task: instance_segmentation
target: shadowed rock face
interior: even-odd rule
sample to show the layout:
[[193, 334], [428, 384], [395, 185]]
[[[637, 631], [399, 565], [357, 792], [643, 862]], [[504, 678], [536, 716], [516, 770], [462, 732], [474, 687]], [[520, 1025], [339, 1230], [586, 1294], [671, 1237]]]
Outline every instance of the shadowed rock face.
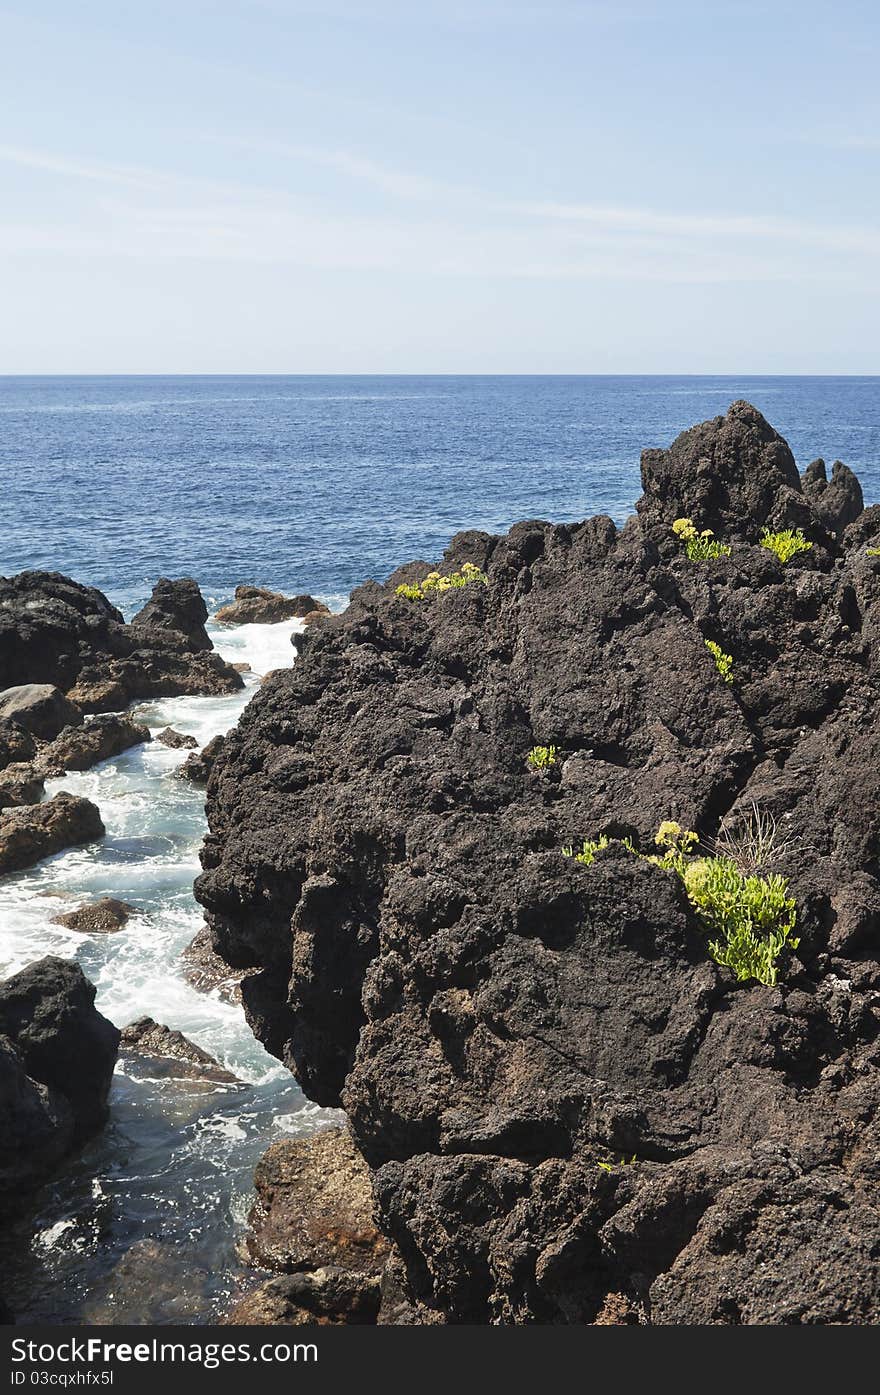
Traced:
[[[577, 525], [522, 522], [503, 539], [470, 532], [453, 539], [440, 571], [475, 562], [490, 580], [413, 603], [395, 595], [396, 583], [424, 578], [430, 565], [416, 562], [354, 592], [349, 609], [298, 638], [299, 661], [263, 686], [213, 761], [200, 896], [216, 948], [230, 965], [254, 970], [241, 985], [251, 1026], [321, 1104], [345, 1106], [355, 1140], [372, 1169], [381, 1225], [403, 1258], [407, 1296], [421, 1320], [464, 1322], [875, 1322], [880, 1320], [880, 1194], [878, 1190], [880, 923], [880, 561], [866, 555], [880, 522], [842, 506], [820, 518], [785, 443], [749, 404], [741, 404], [643, 459], [644, 499], [622, 532], [602, 516]], [[781, 823], [774, 869], [787, 876], [798, 904], [800, 946], [774, 986], [738, 985], [708, 957], [707, 938], [676, 877], [611, 845], [587, 868], [562, 855], [562, 846], [604, 832], [649, 843], [667, 817], [709, 838], [757, 805]], [[669, 531], [683, 515], [733, 544], [730, 557], [689, 563]], [[784, 566], [757, 543], [762, 526], [802, 526], [816, 546]], [[526, 758], [534, 744], [557, 746], [556, 765], [533, 772]], [[705, 640], [733, 655], [733, 685], [720, 680]]]
[[75, 963], [48, 956], [0, 984], [0, 1156], [0, 1212], [16, 1206], [23, 1189], [34, 1185], [65, 1153], [103, 1124], [119, 1038], [118, 1030], [94, 1008], [95, 989]]
[[[159, 581], [152, 599], [130, 626], [98, 590], [80, 585], [61, 574], [31, 571], [0, 579], [0, 670], [4, 684], [52, 684], [86, 712], [117, 712], [136, 699], [186, 694], [205, 695], [235, 691], [242, 686], [242, 678], [213, 651], [203, 626], [207, 612], [194, 581]], [[74, 718], [67, 716], [55, 726], [52, 736]]]

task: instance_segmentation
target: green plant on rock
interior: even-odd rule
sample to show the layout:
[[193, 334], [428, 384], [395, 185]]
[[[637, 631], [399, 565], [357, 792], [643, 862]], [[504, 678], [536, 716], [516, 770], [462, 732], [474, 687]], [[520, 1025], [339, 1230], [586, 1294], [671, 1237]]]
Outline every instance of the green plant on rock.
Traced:
[[688, 559], [692, 561], [703, 561], [730, 555], [731, 549], [729, 545], [714, 538], [713, 530], [706, 529], [699, 532], [690, 518], [678, 518], [672, 525], [672, 531], [684, 546]]
[[544, 746], [536, 745], [528, 752], [527, 763], [533, 770], [540, 770], [548, 768], [556, 764], [557, 750], [555, 745]]
[[793, 557], [799, 553], [812, 549], [813, 543], [805, 538], [802, 528], [794, 530], [790, 529], [774, 532], [765, 526], [762, 532], [760, 540], [760, 545], [774, 553], [782, 564], [786, 563]]
[[[788, 895], [786, 879], [776, 873], [765, 876], [744, 873], [731, 857], [723, 855], [697, 856], [698, 835], [670, 820], [661, 823], [654, 842], [660, 851], [652, 854], [639, 854], [629, 840], [623, 840], [624, 845], [653, 864], [675, 872], [681, 879], [690, 902], [709, 935], [709, 951], [716, 962], [730, 968], [740, 982], [753, 979], [772, 986], [777, 980], [779, 957], [784, 948], [795, 949], [800, 941], [793, 935], [796, 923], [796, 901]], [[609, 838], [602, 834], [597, 841], [584, 841], [581, 853], [575, 854], [572, 845], [562, 851], [584, 865], [591, 865], [600, 849], [609, 845]]]
[[488, 585], [488, 576], [473, 563], [465, 562], [460, 570], [443, 576], [437, 571], [430, 572], [421, 583], [408, 584], [404, 582], [396, 587], [396, 594], [406, 599], [420, 601], [435, 593], [459, 589], [473, 583]]
[[793, 935], [796, 919], [795, 900], [788, 896], [786, 879], [776, 873], [767, 876], [743, 875], [732, 859], [716, 856], [694, 860], [686, 869], [683, 879], [689, 900], [713, 936], [708, 945], [715, 961], [730, 968], [741, 981], [755, 979], [764, 984], [775, 984], [777, 980], [777, 959], [784, 947], [797, 948], [798, 940]]
[[732, 671], [733, 661], [732, 655], [726, 654], [716, 642], [711, 640], [706, 640], [705, 644], [714, 660], [716, 668], [723, 681], [728, 684], [733, 684], [733, 675]]
[[880, 556], [880, 547], [873, 548], [869, 547], [867, 550], [867, 555], [871, 557], [876, 557]]
[[596, 841], [584, 840], [581, 850], [575, 853], [573, 845], [568, 845], [563, 848], [563, 854], [586, 866], [590, 865], [594, 862], [596, 853], [609, 846], [611, 841], [607, 835], [603, 834]]

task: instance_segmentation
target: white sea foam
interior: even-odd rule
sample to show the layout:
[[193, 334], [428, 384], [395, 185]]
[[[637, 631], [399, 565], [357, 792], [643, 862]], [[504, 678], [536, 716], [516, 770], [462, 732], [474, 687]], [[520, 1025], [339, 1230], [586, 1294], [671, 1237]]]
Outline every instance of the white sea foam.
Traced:
[[[264, 1052], [247, 1028], [240, 1008], [192, 989], [180, 973], [180, 954], [202, 924], [202, 915], [192, 896], [192, 882], [200, 871], [199, 850], [204, 830], [203, 792], [178, 776], [178, 769], [190, 752], [153, 741], [84, 772], [73, 772], [47, 783], [47, 798], [62, 788], [92, 799], [101, 810], [107, 836], [98, 843], [66, 851], [17, 876], [0, 880], [0, 974], [4, 977], [47, 953], [77, 958], [97, 988], [97, 1006], [119, 1026], [145, 1014], [186, 1033], [243, 1079], [256, 1083], [284, 1073], [280, 1064]], [[227, 660], [251, 664], [242, 692], [215, 698], [179, 697], [138, 705], [136, 715], [156, 733], [167, 725], [195, 738], [200, 745], [233, 726], [266, 672], [293, 662], [291, 635], [301, 628], [300, 620], [271, 625], [212, 626], [214, 644]], [[135, 914], [121, 933], [86, 935], [53, 923], [56, 915], [104, 894], [118, 897], [135, 906]]]

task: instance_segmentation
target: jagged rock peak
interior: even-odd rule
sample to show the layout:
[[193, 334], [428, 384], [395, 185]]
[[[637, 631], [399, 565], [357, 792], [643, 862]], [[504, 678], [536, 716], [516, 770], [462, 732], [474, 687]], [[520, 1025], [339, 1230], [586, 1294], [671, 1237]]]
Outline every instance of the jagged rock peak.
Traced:
[[818, 542], [829, 543], [828, 532], [838, 530], [838, 509], [832, 508], [828, 517], [812, 504], [812, 490], [806, 495], [790, 446], [755, 407], [746, 401], [735, 401], [724, 414], [683, 431], [667, 449], [647, 449], [641, 455], [641, 471], [644, 494], [636, 505], [643, 531], [659, 545], [669, 547], [669, 531], [675, 518], [689, 517], [699, 529], [711, 528], [719, 538], [755, 542], [764, 526], [775, 528], [804, 527]]

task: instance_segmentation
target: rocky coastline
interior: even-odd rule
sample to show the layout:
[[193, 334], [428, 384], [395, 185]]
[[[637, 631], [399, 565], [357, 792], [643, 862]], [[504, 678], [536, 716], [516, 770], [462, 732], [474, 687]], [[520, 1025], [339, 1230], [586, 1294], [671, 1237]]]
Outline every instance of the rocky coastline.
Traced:
[[[417, 561], [354, 591], [348, 609], [297, 636], [298, 663], [268, 680], [214, 755], [206, 784], [209, 825], [197, 894], [206, 910], [214, 951], [237, 972], [250, 1025], [318, 1103], [345, 1108], [354, 1142], [368, 1167], [403, 1322], [856, 1324], [880, 1321], [880, 1208], [877, 1110], [880, 1103], [880, 727], [880, 507], [864, 508], [857, 478], [841, 463], [798, 470], [788, 445], [752, 406], [742, 402], [642, 458], [643, 495], [625, 528], [602, 516], [578, 524], [518, 523], [506, 537], [459, 533], [437, 567]], [[656, 852], [662, 828], [682, 830], [776, 878], [793, 903], [790, 940], [760, 983], [720, 962], [682, 876]], [[271, 1312], [299, 1310], [308, 1283], [268, 1294]]]
[[[624, 528], [603, 515], [577, 524], [523, 521], [503, 537], [461, 532], [437, 565], [418, 560], [356, 590], [345, 613], [244, 585], [221, 621], [252, 625], [298, 615], [295, 666], [268, 674], [234, 729], [191, 753], [179, 773], [206, 790], [208, 828], [196, 890], [207, 924], [185, 955], [185, 977], [243, 1007], [253, 1032], [296, 1076], [311, 1101], [346, 1111], [347, 1125], [273, 1144], [258, 1167], [245, 1247], [254, 1285], [223, 1317], [231, 1323], [870, 1324], [880, 1321], [880, 588], [880, 505], [865, 509], [857, 477], [840, 462], [798, 468], [785, 440], [746, 402], [642, 456], [643, 495]], [[104, 833], [98, 807], [63, 791], [44, 801], [44, 780], [103, 760], [151, 737], [124, 709], [145, 698], [236, 692], [242, 675], [213, 651], [196, 583], [163, 579], [129, 625], [101, 593], [51, 572], [0, 579], [0, 875]], [[242, 1082], [186, 1036], [144, 1016], [120, 1031], [94, 1009], [95, 990], [73, 962], [48, 956], [0, 984], [0, 1212], [11, 1210], [103, 1124], [116, 1057], [181, 1091], [238, 1091]], [[732, 867], [740, 891], [775, 893], [789, 920], [762, 969], [708, 933], [704, 882], [711, 860]], [[115, 935], [135, 908], [109, 896], [55, 918], [72, 931]], [[128, 1267], [151, 1275], [160, 1246], [148, 1239]], [[191, 741], [168, 726], [157, 739], [180, 749]]]

